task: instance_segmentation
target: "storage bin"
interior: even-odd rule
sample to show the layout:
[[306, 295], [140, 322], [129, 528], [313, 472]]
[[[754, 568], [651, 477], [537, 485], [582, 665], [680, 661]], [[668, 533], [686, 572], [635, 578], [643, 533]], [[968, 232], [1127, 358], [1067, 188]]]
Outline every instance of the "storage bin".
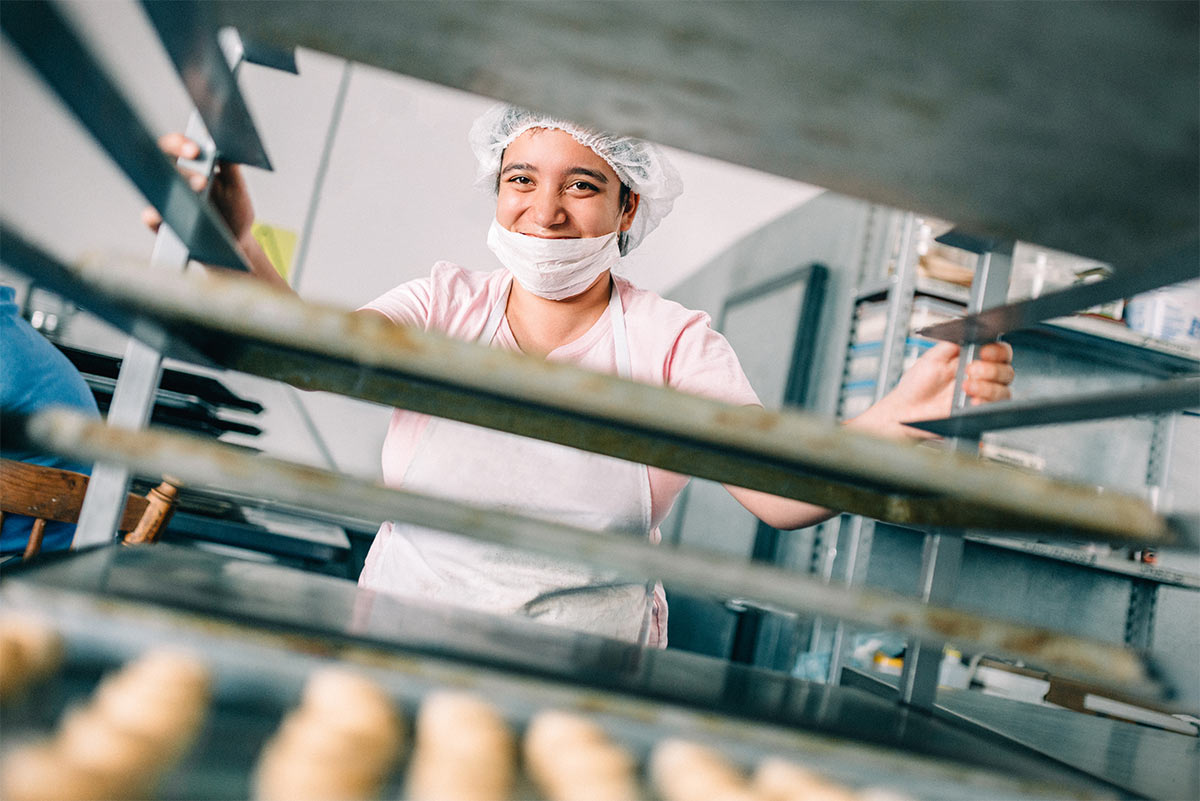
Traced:
[[1200, 342], [1200, 280], [1157, 289], [1134, 297], [1126, 304], [1125, 315], [1126, 322], [1130, 329], [1161, 339], [1188, 342]]
[[[911, 331], [963, 316], [966, 311], [963, 307], [953, 303], [925, 296], [918, 296], [914, 299], [908, 329]], [[887, 320], [887, 301], [860, 303], [857, 308], [854, 340], [859, 343], [870, 343], [882, 340], [885, 332]]]
[[850, 419], [862, 413], [873, 404], [876, 382], [872, 380], [848, 383], [843, 388], [840, 419]]
[[933, 325], [964, 316], [965, 308], [956, 304], [929, 297], [919, 296], [914, 299], [912, 313], [910, 320], [909, 331], [918, 330], [927, 326]]
[[854, 335], [857, 342], [866, 343], [881, 340], [884, 334], [887, 320], [887, 301], [868, 302], [860, 303], [856, 310], [856, 319]]
[[[859, 382], [869, 381], [873, 384], [878, 378], [882, 349], [881, 341], [874, 341], [855, 345], [850, 348], [845, 377], [846, 386]], [[932, 340], [918, 337], [907, 337], [903, 357], [903, 369], [907, 370], [918, 358], [935, 344]]]

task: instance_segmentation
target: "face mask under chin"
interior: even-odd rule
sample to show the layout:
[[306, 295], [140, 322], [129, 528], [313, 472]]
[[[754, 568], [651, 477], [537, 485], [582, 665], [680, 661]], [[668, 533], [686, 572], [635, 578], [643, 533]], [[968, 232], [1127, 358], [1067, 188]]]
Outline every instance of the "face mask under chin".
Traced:
[[487, 245], [526, 291], [550, 300], [562, 300], [580, 294], [593, 284], [602, 273], [615, 267], [621, 258], [617, 232], [598, 237], [571, 239], [545, 239], [528, 236], [510, 231], [493, 219], [487, 235]]

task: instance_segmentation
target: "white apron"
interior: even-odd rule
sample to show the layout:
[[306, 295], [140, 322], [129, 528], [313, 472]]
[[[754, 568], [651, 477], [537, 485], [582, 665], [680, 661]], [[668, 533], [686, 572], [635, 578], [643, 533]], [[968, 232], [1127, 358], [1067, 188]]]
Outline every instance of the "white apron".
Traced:
[[[517, 614], [579, 630], [646, 645], [653, 609], [653, 585], [630, 583], [590, 568], [457, 535], [394, 522], [384, 522], [371, 547], [358, 583], [373, 590], [505, 614]], [[435, 417], [429, 420], [401, 484], [407, 490], [519, 513], [589, 529], [648, 537], [651, 525], [650, 477], [646, 466], [547, 442]], [[630, 378], [630, 357], [622, 304], [614, 282], [608, 307], [619, 376]], [[493, 309], [478, 341], [490, 345], [505, 315], [511, 282]]]

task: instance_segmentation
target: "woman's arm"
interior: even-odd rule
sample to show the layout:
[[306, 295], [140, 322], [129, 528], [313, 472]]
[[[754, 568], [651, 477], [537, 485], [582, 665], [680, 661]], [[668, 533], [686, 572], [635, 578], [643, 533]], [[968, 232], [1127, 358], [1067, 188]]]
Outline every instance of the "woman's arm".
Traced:
[[[929, 433], [902, 425], [907, 422], [944, 417], [950, 413], [960, 347], [951, 343], [939, 343], [914, 364], [890, 393], [862, 414], [844, 423], [847, 428], [892, 439], [915, 440], [932, 437]], [[790, 530], [814, 525], [833, 516], [839, 512], [815, 505], [754, 490], [726, 485], [733, 497], [765, 523], [779, 530]], [[1011, 398], [1010, 385], [1014, 377], [1011, 347], [1003, 343], [990, 343], [980, 348], [977, 359], [968, 366], [964, 388], [973, 405]]]

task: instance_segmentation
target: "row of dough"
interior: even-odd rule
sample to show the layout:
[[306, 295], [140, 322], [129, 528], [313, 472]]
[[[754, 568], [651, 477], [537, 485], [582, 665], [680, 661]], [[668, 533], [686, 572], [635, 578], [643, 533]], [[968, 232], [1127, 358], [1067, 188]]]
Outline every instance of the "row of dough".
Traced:
[[[410, 754], [403, 715], [387, 691], [367, 677], [340, 666], [316, 670], [307, 680], [298, 706], [287, 713], [259, 753], [252, 781], [253, 795], [261, 801], [347, 801], [382, 797], [405, 756], [404, 795], [412, 801], [501, 801], [532, 789], [521, 782], [521, 766], [531, 788], [548, 801], [631, 801], [651, 794], [666, 801], [864, 801], [898, 797], [881, 791], [854, 792], [804, 767], [776, 758], [765, 759], [749, 777], [716, 749], [680, 739], [664, 739], [651, 750], [643, 777], [637, 757], [588, 716], [556, 710], [541, 711], [530, 720], [520, 738], [495, 706], [477, 695], [441, 690], [423, 698], [416, 719]], [[210, 677], [204, 663], [193, 655], [157, 649], [103, 679], [87, 703], [67, 710], [54, 737], [8, 750], [0, 767], [0, 797], [15, 801], [153, 798], [160, 779], [195, 741], [209, 707]], [[5, 699], [52, 673], [61, 660], [62, 645], [51, 629], [7, 616], [0, 623], [0, 673]]]
[[171, 651], [152, 651], [103, 679], [85, 703], [68, 709], [52, 737], [7, 750], [0, 766], [0, 796], [11, 801], [84, 801], [88, 799], [140, 799], [152, 796], [161, 779], [190, 748], [203, 724], [209, 704], [209, 674], [202, 664], [191, 656]]
[[[553, 801], [632, 801], [647, 796], [634, 753], [610, 738], [602, 727], [584, 715], [557, 710], [540, 711], [529, 722], [519, 743], [514, 731], [494, 705], [474, 694], [438, 691], [424, 698], [416, 719], [414, 741], [405, 776], [405, 797], [413, 801], [499, 801], [512, 798], [519, 781], [519, 763], [540, 797]], [[367, 679], [337, 668], [315, 672], [306, 686], [300, 706], [289, 714], [264, 750], [255, 776], [256, 797], [262, 801], [376, 798], [384, 792], [389, 771], [399, 759], [404, 739], [403, 727], [387, 694]], [[859, 794], [797, 764], [777, 758], [765, 759], [750, 777], [716, 749], [674, 737], [660, 742], [650, 752], [646, 773], [655, 796], [667, 801], [877, 801], [900, 797], [877, 790]]]

